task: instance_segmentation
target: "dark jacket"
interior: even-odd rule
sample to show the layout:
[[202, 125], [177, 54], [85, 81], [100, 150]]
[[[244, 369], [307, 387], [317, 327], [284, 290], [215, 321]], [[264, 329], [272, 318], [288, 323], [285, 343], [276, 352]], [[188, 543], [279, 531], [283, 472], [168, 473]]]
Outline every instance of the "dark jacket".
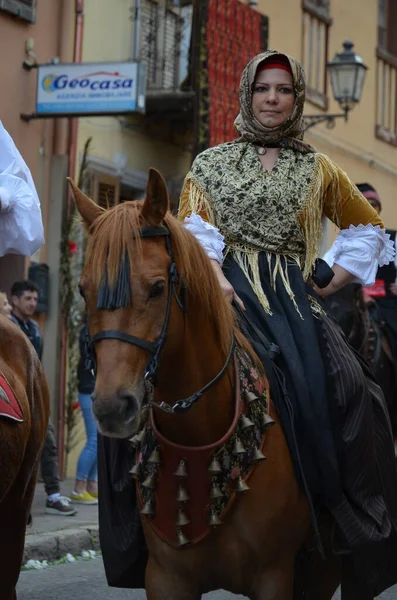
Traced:
[[78, 369], [78, 391], [82, 394], [92, 394], [95, 384], [95, 379], [92, 370], [92, 364], [89, 363], [89, 357], [87, 349], [87, 344], [88, 330], [86, 325], [83, 326], [80, 332], [79, 344], [80, 348], [80, 357]]
[[24, 332], [31, 342], [35, 349], [40, 360], [42, 360], [43, 346], [43, 341], [41, 333], [38, 324], [34, 320], [30, 319], [26, 321], [21, 320], [12, 312], [11, 318], [14, 323]]
[[[384, 281], [385, 285], [385, 289], [388, 296], [390, 295], [394, 297], [389, 290], [390, 284], [395, 283], [397, 279], [397, 270], [394, 261], [391, 261], [390, 263], [379, 268], [377, 272], [376, 279]], [[390, 238], [395, 244], [396, 236], [396, 231], [386, 230], [390, 234]]]

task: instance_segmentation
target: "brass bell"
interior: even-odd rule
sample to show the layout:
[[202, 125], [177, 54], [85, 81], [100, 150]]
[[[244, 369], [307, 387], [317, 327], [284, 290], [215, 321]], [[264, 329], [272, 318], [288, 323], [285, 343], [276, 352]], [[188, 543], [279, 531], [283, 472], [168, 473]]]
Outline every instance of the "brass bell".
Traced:
[[223, 495], [219, 487], [216, 483], [214, 483], [211, 489], [210, 496], [211, 499], [217, 499], [222, 497]]
[[178, 546], [181, 547], [186, 545], [189, 544], [189, 541], [183, 533], [181, 529], [178, 529], [177, 532]]
[[189, 500], [190, 498], [187, 492], [183, 486], [179, 486], [178, 492], [177, 495], [177, 502], [185, 502]]
[[149, 414], [150, 408], [149, 406], [145, 405], [141, 410], [141, 421], [146, 421]]
[[176, 471], [174, 473], [175, 476], [180, 477], [187, 477], [188, 475], [186, 466], [186, 462], [183, 460], [181, 460]]
[[246, 451], [243, 444], [242, 443], [237, 437], [236, 440], [235, 440], [232, 452], [233, 455], [237, 455], [245, 453]]
[[248, 428], [254, 427], [254, 424], [245, 414], [241, 415], [240, 420], [241, 428], [244, 430]]
[[129, 472], [129, 473], [134, 479], [138, 479], [140, 474], [141, 467], [140, 463], [136, 463], [131, 469]]
[[155, 474], [150, 474], [152, 475], [147, 476], [145, 480], [143, 481], [142, 486], [143, 487], [153, 490], [156, 486], [156, 479]]
[[149, 517], [153, 517], [154, 515], [154, 511], [153, 502], [152, 500], [148, 500], [144, 505], [143, 509], [141, 510], [141, 514]]
[[151, 454], [148, 460], [149, 463], [157, 464], [157, 465], [161, 464], [161, 460], [160, 453], [159, 449], [156, 448]]
[[243, 477], [239, 476], [236, 485], [236, 492], [241, 493], [248, 491], [250, 488], [242, 478]]
[[275, 422], [271, 417], [271, 416], [266, 413], [263, 413], [263, 425], [267, 428], [269, 428], [275, 424]]
[[146, 430], [144, 429], [146, 428], [142, 429], [140, 433], [136, 436], [136, 438], [141, 445], [145, 440], [146, 434]]
[[256, 394], [249, 390], [246, 390], [244, 391], [245, 401], [248, 403], [258, 400], [258, 396]]
[[222, 524], [222, 522], [219, 518], [214, 509], [212, 509], [211, 514], [209, 518], [208, 524], [213, 527], [214, 527], [218, 526]]
[[254, 451], [253, 456], [253, 460], [254, 462], [259, 461], [261, 461], [266, 459], [266, 457], [259, 448], [255, 448]]
[[220, 464], [218, 460], [214, 457], [212, 460], [208, 469], [209, 472], [213, 474], [221, 473], [222, 471], [221, 465]]
[[179, 508], [178, 513], [178, 515], [176, 523], [177, 526], [180, 527], [187, 525], [190, 523], [190, 520], [185, 513], [182, 508]]

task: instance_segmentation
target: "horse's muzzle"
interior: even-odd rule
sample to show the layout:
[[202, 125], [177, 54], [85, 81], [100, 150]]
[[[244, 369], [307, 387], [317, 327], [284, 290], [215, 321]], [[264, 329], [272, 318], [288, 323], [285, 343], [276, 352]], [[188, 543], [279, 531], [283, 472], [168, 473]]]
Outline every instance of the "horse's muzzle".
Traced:
[[139, 425], [140, 404], [136, 396], [132, 392], [123, 391], [111, 397], [103, 397], [96, 393], [92, 394], [93, 404], [93, 414], [97, 421], [99, 430], [102, 435], [110, 437], [123, 438], [127, 438], [134, 434]]

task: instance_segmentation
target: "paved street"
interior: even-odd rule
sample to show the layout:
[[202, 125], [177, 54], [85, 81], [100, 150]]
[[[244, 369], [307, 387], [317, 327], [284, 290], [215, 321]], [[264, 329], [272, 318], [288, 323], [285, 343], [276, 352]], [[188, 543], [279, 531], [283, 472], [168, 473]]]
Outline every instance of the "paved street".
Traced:
[[[89, 561], [79, 561], [75, 563], [60, 565], [37, 571], [27, 571], [22, 573], [18, 587], [18, 600], [52, 600], [69, 598], [75, 600], [85, 600], [90, 597], [96, 600], [146, 600], [145, 592], [136, 592], [125, 590], [118, 590], [107, 587], [104, 575], [101, 558]], [[221, 591], [204, 596], [205, 600], [242, 600], [243, 596], [237, 596]], [[397, 600], [397, 588], [380, 596], [381, 600]], [[340, 600], [337, 595], [334, 600]]]
[[[80, 561], [70, 564], [65, 564], [36, 571], [25, 571], [21, 575], [18, 587], [18, 600], [50, 600], [61, 599], [86, 600], [90, 598], [97, 600], [146, 600], [145, 592], [112, 589], [107, 586], [103, 570], [102, 562], [100, 558], [89, 561]], [[236, 596], [223, 591], [204, 596], [205, 600], [242, 600], [243, 596]]]

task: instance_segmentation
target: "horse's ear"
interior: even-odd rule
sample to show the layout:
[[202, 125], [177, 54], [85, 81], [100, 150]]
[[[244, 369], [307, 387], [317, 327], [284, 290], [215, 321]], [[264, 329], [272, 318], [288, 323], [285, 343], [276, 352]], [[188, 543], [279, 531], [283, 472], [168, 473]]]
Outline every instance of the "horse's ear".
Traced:
[[142, 209], [142, 214], [145, 219], [151, 223], [157, 225], [163, 220], [169, 208], [169, 198], [166, 184], [161, 174], [156, 169], [150, 168], [146, 192], [146, 197]]
[[81, 191], [75, 183], [71, 178], [66, 178], [70, 186], [74, 200], [76, 204], [78, 211], [83, 219], [86, 226], [89, 227], [95, 220], [98, 217], [104, 212], [100, 207]]

